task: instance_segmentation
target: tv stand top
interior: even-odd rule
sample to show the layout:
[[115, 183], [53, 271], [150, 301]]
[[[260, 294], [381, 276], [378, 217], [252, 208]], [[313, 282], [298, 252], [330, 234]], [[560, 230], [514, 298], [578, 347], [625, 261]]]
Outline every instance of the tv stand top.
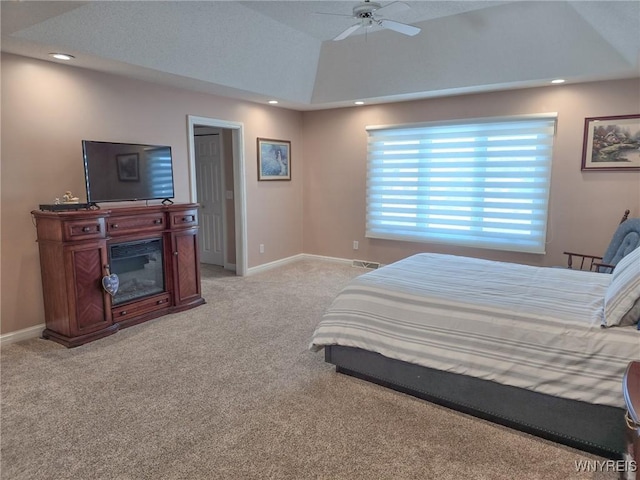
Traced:
[[86, 209], [90, 209], [95, 204], [83, 203], [59, 203], [55, 204], [40, 204], [39, 209], [43, 211], [52, 211], [56, 212], [63, 211], [73, 211]]
[[159, 205], [141, 205], [130, 207], [116, 207], [108, 209], [59, 211], [47, 211], [35, 210], [31, 212], [36, 224], [39, 241], [68, 241], [75, 242], [79, 241], [122, 238], [127, 236], [160, 235], [164, 232], [194, 228], [198, 227], [198, 204], [194, 203]]
[[101, 207], [95, 203], [61, 204], [50, 205], [44, 204], [39, 205], [39, 210], [33, 210], [31, 215], [50, 215], [63, 216], [70, 215], [74, 216], [92, 213], [97, 213], [101, 216], [105, 216], [129, 214], [150, 213], [156, 211], [169, 211], [175, 209], [180, 210], [198, 208], [200, 204], [194, 203], [175, 203], [169, 199], [165, 199], [161, 204], [147, 205], [137, 204], [133, 206], [121, 205], [115, 205], [108, 208]]
[[[189, 212], [189, 216], [196, 216], [199, 205], [196, 203], [174, 203], [169, 205], [155, 205], [115, 206], [108, 208], [87, 208], [86, 206], [75, 209], [51, 210], [32, 210], [31, 214], [36, 220], [49, 218], [67, 221], [102, 218], [104, 222], [113, 223], [110, 219], [122, 217], [144, 216], [148, 218], [169, 215], [169, 217], [178, 216], [185, 212]], [[163, 225], [166, 222], [161, 218]], [[169, 218], [165, 221], [169, 222]]]

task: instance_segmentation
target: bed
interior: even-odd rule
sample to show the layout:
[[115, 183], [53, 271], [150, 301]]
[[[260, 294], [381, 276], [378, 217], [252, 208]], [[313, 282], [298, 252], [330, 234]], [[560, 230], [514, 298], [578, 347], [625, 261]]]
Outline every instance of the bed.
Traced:
[[625, 448], [624, 400], [621, 385], [628, 361], [640, 359], [640, 333], [637, 329], [640, 305], [640, 252], [639, 248], [621, 261], [613, 274], [531, 266], [441, 254], [418, 254], [357, 277], [338, 294], [315, 329], [310, 346], [313, 351], [325, 350], [325, 360], [335, 365], [338, 372], [355, 376], [465, 412], [592, 453], [614, 459], [622, 458]]

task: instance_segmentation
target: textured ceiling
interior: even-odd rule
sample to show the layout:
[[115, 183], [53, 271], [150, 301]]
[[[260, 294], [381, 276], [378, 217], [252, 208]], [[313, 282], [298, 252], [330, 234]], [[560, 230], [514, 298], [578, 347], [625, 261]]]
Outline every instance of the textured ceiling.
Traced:
[[410, 8], [391, 19], [419, 26], [423, 30], [413, 38], [379, 28], [363, 29], [339, 43], [330, 40], [355, 22], [349, 15], [358, 2], [330, 1], [268, 1], [72, 2], [1, 1], [0, 6], [2, 25], [2, 51], [48, 60], [48, 52], [63, 51], [75, 55], [74, 66], [124, 75], [140, 79], [259, 102], [277, 98], [282, 106], [304, 110], [350, 105], [357, 99], [370, 103], [544, 85], [557, 76], [573, 82], [640, 77], [640, 1], [407, 1]]

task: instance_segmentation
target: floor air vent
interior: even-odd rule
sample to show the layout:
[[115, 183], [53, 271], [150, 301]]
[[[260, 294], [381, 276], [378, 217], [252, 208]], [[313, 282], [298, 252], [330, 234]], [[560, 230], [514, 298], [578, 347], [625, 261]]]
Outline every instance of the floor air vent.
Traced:
[[353, 260], [352, 265], [354, 267], [359, 267], [372, 269], [376, 269], [380, 267], [380, 264], [376, 262], [370, 262], [359, 260]]

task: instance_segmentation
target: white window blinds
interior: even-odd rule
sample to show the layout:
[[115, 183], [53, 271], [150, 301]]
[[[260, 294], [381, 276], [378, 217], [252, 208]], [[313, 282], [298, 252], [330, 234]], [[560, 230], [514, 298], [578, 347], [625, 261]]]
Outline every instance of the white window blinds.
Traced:
[[474, 120], [450, 123], [387, 127], [368, 127], [367, 198], [366, 236], [372, 238], [441, 243], [533, 253], [545, 253], [547, 215], [553, 142], [555, 131], [556, 113], [531, 116]]

